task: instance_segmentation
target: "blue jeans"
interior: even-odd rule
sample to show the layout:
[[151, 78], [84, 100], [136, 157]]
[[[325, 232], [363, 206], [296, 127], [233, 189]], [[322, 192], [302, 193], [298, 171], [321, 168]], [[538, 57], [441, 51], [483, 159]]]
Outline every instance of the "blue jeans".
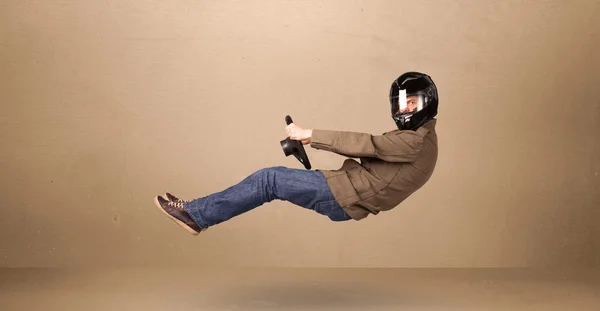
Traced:
[[280, 200], [287, 201], [298, 206], [306, 208], [328, 217], [333, 221], [346, 221], [352, 219], [342, 208], [335, 199], [323, 174], [319, 171], [296, 169], [278, 166], [278, 167], [263, 168], [253, 173], [237, 184], [217, 193], [212, 194], [184, 203], [184, 208], [201, 228], [206, 228], [221, 223], [273, 200]]

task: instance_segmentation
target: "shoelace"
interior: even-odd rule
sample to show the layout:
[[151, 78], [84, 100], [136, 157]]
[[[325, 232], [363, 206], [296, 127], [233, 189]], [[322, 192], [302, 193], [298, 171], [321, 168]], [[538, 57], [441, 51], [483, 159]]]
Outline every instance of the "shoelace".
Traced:
[[180, 200], [179, 202], [169, 201], [168, 204], [170, 206], [172, 206], [179, 209], [183, 209], [183, 202]]
[[191, 202], [191, 200], [184, 200], [180, 198], [170, 197], [172, 198], [168, 198], [169, 200], [174, 199], [174, 202], [184, 203]]

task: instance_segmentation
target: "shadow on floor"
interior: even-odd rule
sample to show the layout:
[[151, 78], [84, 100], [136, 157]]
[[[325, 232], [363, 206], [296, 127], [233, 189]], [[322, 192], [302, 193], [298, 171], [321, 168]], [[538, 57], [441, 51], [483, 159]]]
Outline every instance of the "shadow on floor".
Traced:
[[393, 291], [377, 290], [372, 286], [357, 284], [353, 285], [341, 284], [331, 284], [305, 283], [293, 284], [289, 283], [275, 284], [262, 284], [242, 286], [234, 286], [211, 291], [211, 296], [202, 298], [207, 305], [218, 307], [261, 308], [293, 308], [297, 307], [304, 308], [363, 308], [410, 304], [414, 306], [416, 301], [411, 299], [408, 295], [403, 295]]

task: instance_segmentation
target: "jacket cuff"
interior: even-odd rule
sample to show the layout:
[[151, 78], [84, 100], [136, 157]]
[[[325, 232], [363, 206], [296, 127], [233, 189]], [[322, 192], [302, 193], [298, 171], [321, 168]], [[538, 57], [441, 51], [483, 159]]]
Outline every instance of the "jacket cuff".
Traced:
[[312, 132], [311, 141], [310, 145], [312, 148], [324, 150], [332, 150], [333, 146], [334, 138], [333, 131], [327, 130], [313, 129]]

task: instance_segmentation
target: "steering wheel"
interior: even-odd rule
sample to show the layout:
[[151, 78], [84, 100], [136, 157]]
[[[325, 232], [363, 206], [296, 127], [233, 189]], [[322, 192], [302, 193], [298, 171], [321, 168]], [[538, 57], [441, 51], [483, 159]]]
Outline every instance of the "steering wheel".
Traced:
[[[294, 155], [299, 162], [302, 163], [307, 170], [311, 170], [311, 165], [303, 145], [301, 141], [297, 140], [293, 140], [288, 137], [285, 139], [280, 141], [280, 144], [283, 150], [286, 157], [290, 155]], [[292, 119], [288, 114], [285, 118], [287, 125], [293, 123]]]

